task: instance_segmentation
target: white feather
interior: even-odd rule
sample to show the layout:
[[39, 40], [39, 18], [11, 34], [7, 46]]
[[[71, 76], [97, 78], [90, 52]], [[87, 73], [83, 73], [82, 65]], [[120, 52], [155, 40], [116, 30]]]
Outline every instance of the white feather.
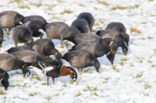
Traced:
[[109, 46], [111, 46], [113, 43], [113, 41], [111, 41]]
[[0, 83], [3, 79], [2, 77], [0, 80]]
[[42, 29], [37, 30], [41, 33], [43, 33], [43, 35], [47, 35], [47, 33]]
[[19, 24], [21, 24], [23, 26], [25, 25], [20, 21]]
[[71, 66], [69, 62], [63, 59], [61, 59], [61, 60], [63, 64], [63, 65], [67, 66]]
[[53, 67], [46, 67], [44, 70], [47, 72], [54, 69]]

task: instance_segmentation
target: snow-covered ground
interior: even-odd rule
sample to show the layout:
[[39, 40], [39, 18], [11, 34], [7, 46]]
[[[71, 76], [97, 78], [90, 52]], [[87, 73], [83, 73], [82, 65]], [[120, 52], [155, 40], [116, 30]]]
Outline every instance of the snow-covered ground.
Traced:
[[[86, 11], [91, 13], [95, 16], [96, 22], [94, 28], [94, 32], [99, 29], [104, 29], [109, 22], [116, 21], [124, 23], [127, 29], [127, 32], [130, 36], [130, 40], [129, 51], [127, 56], [122, 55], [120, 48], [115, 58], [115, 62], [113, 66], [109, 63], [105, 56], [98, 58], [101, 64], [100, 73], [97, 73], [95, 69], [92, 67], [85, 68], [83, 72], [79, 73], [77, 82], [73, 82], [69, 77], [70, 76], [56, 78], [55, 85], [51, 84], [47, 86], [46, 83], [46, 77], [43, 75], [38, 75], [39, 70], [35, 69], [31, 70], [32, 75], [28, 77], [24, 78], [23, 77], [20, 70], [10, 72], [10, 86], [6, 92], [0, 85], [0, 103], [156, 103], [156, 37], [156, 0], [91, 0], [1, 0], [0, 7], [0, 12], [6, 10], [15, 10], [19, 12], [25, 16], [37, 14], [42, 16], [49, 22], [58, 21], [62, 21], [70, 25], [72, 21], [76, 18], [79, 13]], [[12, 41], [9, 37], [5, 37], [5, 41], [3, 44], [3, 48], [1, 48], [0, 52], [3, 52], [14, 45]], [[55, 40], [54, 40], [57, 48], [62, 52], [66, 52], [65, 48], [60, 48], [60, 42]]]

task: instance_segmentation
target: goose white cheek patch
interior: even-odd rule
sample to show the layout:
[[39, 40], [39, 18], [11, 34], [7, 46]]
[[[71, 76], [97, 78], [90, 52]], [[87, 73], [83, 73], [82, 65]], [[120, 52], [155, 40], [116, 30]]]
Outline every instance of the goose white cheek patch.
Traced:
[[45, 31], [42, 29], [37, 30], [44, 35], [47, 35]]
[[109, 45], [109, 46], [113, 46], [111, 45], [115, 42], [111, 41]]

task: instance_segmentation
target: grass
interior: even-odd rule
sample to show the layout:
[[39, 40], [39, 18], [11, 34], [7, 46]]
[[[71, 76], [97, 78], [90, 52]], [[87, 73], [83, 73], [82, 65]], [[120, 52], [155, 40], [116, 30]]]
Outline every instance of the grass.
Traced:
[[65, 87], [67, 87], [67, 84], [65, 83], [62, 85]]
[[83, 94], [80, 92], [75, 96], [81, 96]]
[[12, 0], [8, 3], [19, 3], [23, 0]]
[[17, 87], [26, 87], [26, 84], [22, 85], [18, 84], [14, 85]]
[[143, 73], [140, 73], [136, 75], [136, 78], [141, 78], [143, 75]]
[[85, 92], [89, 91], [87, 89], [83, 89], [84, 93]]
[[60, 3], [62, 3], [64, 1], [62, 0], [56, 0]]
[[156, 65], [154, 64], [152, 64], [151, 67], [154, 68], [156, 67]]
[[124, 63], [123, 61], [119, 63], [121, 64], [119, 65], [122, 65], [123, 67]]
[[71, 79], [70, 84], [74, 84], [74, 80], [72, 80]]
[[99, 19], [95, 22], [95, 26], [97, 26], [97, 27], [101, 25], [102, 24], [104, 24], [104, 20], [103, 19]]
[[142, 63], [143, 63], [143, 60], [140, 60], [137, 62]]
[[[114, 70], [117, 72], [119, 72], [119, 70], [117, 69], [115, 65], [113, 65], [112, 68]], [[121, 65], [121, 64], [120, 63], [120, 65]]]
[[150, 60], [148, 60], [148, 63], [152, 63], [152, 61]]
[[121, 58], [120, 66], [121, 64], [123, 66], [125, 63], [126, 62], [128, 61], [128, 58]]
[[105, 1], [103, 1], [97, 0], [98, 3], [104, 5], [108, 7], [110, 5]]
[[43, 83], [40, 85], [47, 85], [47, 83]]
[[5, 92], [1, 90], [0, 91], [0, 95], [6, 95], [6, 92]]
[[64, 10], [64, 11], [59, 14], [68, 14], [72, 13], [72, 11], [67, 9]]
[[93, 93], [92, 94], [92, 95], [97, 96], [99, 95], [95, 92]]
[[37, 92], [33, 92], [35, 93], [30, 93], [29, 96], [34, 96], [38, 94]]
[[77, 4], [80, 6], [84, 7], [86, 5], [82, 4]]
[[31, 3], [31, 5], [38, 7], [42, 6], [42, 4], [38, 3], [40, 4]]
[[134, 67], [134, 64], [132, 63], [129, 65], [132, 67]]
[[14, 96], [14, 99], [18, 98], [19, 99], [25, 100], [25, 101], [29, 99], [22, 97], [18, 96]]
[[104, 78], [104, 81], [102, 82], [103, 84], [107, 83], [110, 78], [108, 77]]
[[31, 79], [31, 80], [35, 79], [40, 81], [41, 80], [40, 77], [36, 76], [32, 76]]
[[128, 7], [120, 6], [115, 6], [110, 9], [112, 10], [118, 10], [116, 9], [120, 10], [124, 10], [129, 8]]
[[150, 40], [154, 38], [150, 36], [146, 37]]
[[30, 7], [26, 5], [22, 5], [20, 6], [19, 7], [19, 8], [24, 9], [30, 9]]
[[83, 73], [89, 73], [89, 74], [93, 72], [89, 70], [84, 70]]
[[124, 62], [128, 61], [128, 58], [121, 58], [121, 61], [126, 61]]
[[138, 61], [138, 63], [143, 63], [144, 58], [140, 57], [137, 57]]
[[142, 22], [142, 24], [147, 24], [147, 22]]
[[152, 86], [148, 84], [145, 84], [144, 87], [144, 89], [148, 89], [152, 88]]
[[146, 38], [142, 37], [138, 39], [145, 40], [145, 39]]
[[132, 33], [141, 34], [141, 31], [139, 29], [132, 27], [130, 29], [131, 34]]
[[93, 87], [87, 86], [87, 89], [85, 90], [92, 91], [96, 91], [99, 90], [95, 87]]
[[44, 98], [48, 100], [48, 101], [52, 99], [51, 96], [47, 96]]
[[129, 6], [120, 6], [118, 5], [113, 7], [112, 6], [111, 10], [120, 10], [133, 9], [139, 8], [139, 5]]
[[[102, 19], [98, 19], [97, 21], [96, 19], [95, 26], [99, 28], [97, 29], [103, 29], [104, 20]], [[96, 30], [95, 31], [96, 33]]]

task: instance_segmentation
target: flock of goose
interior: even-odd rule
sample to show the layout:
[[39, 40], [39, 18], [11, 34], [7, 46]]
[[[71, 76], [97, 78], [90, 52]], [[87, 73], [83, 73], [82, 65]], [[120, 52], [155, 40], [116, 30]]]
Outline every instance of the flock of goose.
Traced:
[[[63, 22], [54, 22], [48, 23], [42, 16], [36, 15], [31, 15], [25, 17], [19, 13], [15, 11], [4, 11], [0, 13], [0, 44], [2, 47], [3, 39], [3, 32], [7, 32], [7, 34], [11, 35], [16, 47], [9, 48], [6, 52], [0, 54], [0, 81], [2, 85], [7, 90], [9, 84], [9, 80], [8, 82], [9, 76], [8, 71], [20, 69], [22, 70], [24, 77], [28, 73], [30, 75], [29, 66], [34, 66], [40, 69], [44, 72], [47, 77], [47, 84], [49, 84], [49, 77], [52, 77], [54, 84], [54, 78], [61, 76], [69, 75], [73, 80], [77, 80], [77, 72], [72, 68], [77, 68], [79, 71], [86, 67], [90, 66], [94, 66], [99, 73], [100, 64], [97, 57], [101, 57], [105, 55], [111, 63], [113, 65], [114, 60], [118, 47], [121, 47], [124, 55], [126, 55], [128, 51], [129, 40], [129, 36], [126, 32], [126, 29], [123, 23], [117, 22], [112, 22], [103, 30], [99, 30], [94, 33], [92, 31], [93, 25], [94, 27], [95, 20], [92, 14], [88, 12], [84, 12], [80, 13], [76, 19], [72, 23], [70, 26]], [[63, 55], [56, 49], [52, 39], [60, 39], [62, 47], [67, 44], [63, 41], [65, 40], [69, 41], [75, 44], [72, 48], [68, 50], [68, 52]], [[71, 66], [65, 66], [63, 63], [64, 60], [68, 61]], [[49, 66], [53, 66], [53, 69], [46, 71], [44, 69]], [[18, 46], [18, 43], [24, 43], [24, 46]], [[50, 58], [51, 54], [55, 56], [55, 59]], [[40, 38], [34, 41], [33, 37], [38, 37]], [[47, 38], [43, 38], [43, 35], [46, 35]]]

